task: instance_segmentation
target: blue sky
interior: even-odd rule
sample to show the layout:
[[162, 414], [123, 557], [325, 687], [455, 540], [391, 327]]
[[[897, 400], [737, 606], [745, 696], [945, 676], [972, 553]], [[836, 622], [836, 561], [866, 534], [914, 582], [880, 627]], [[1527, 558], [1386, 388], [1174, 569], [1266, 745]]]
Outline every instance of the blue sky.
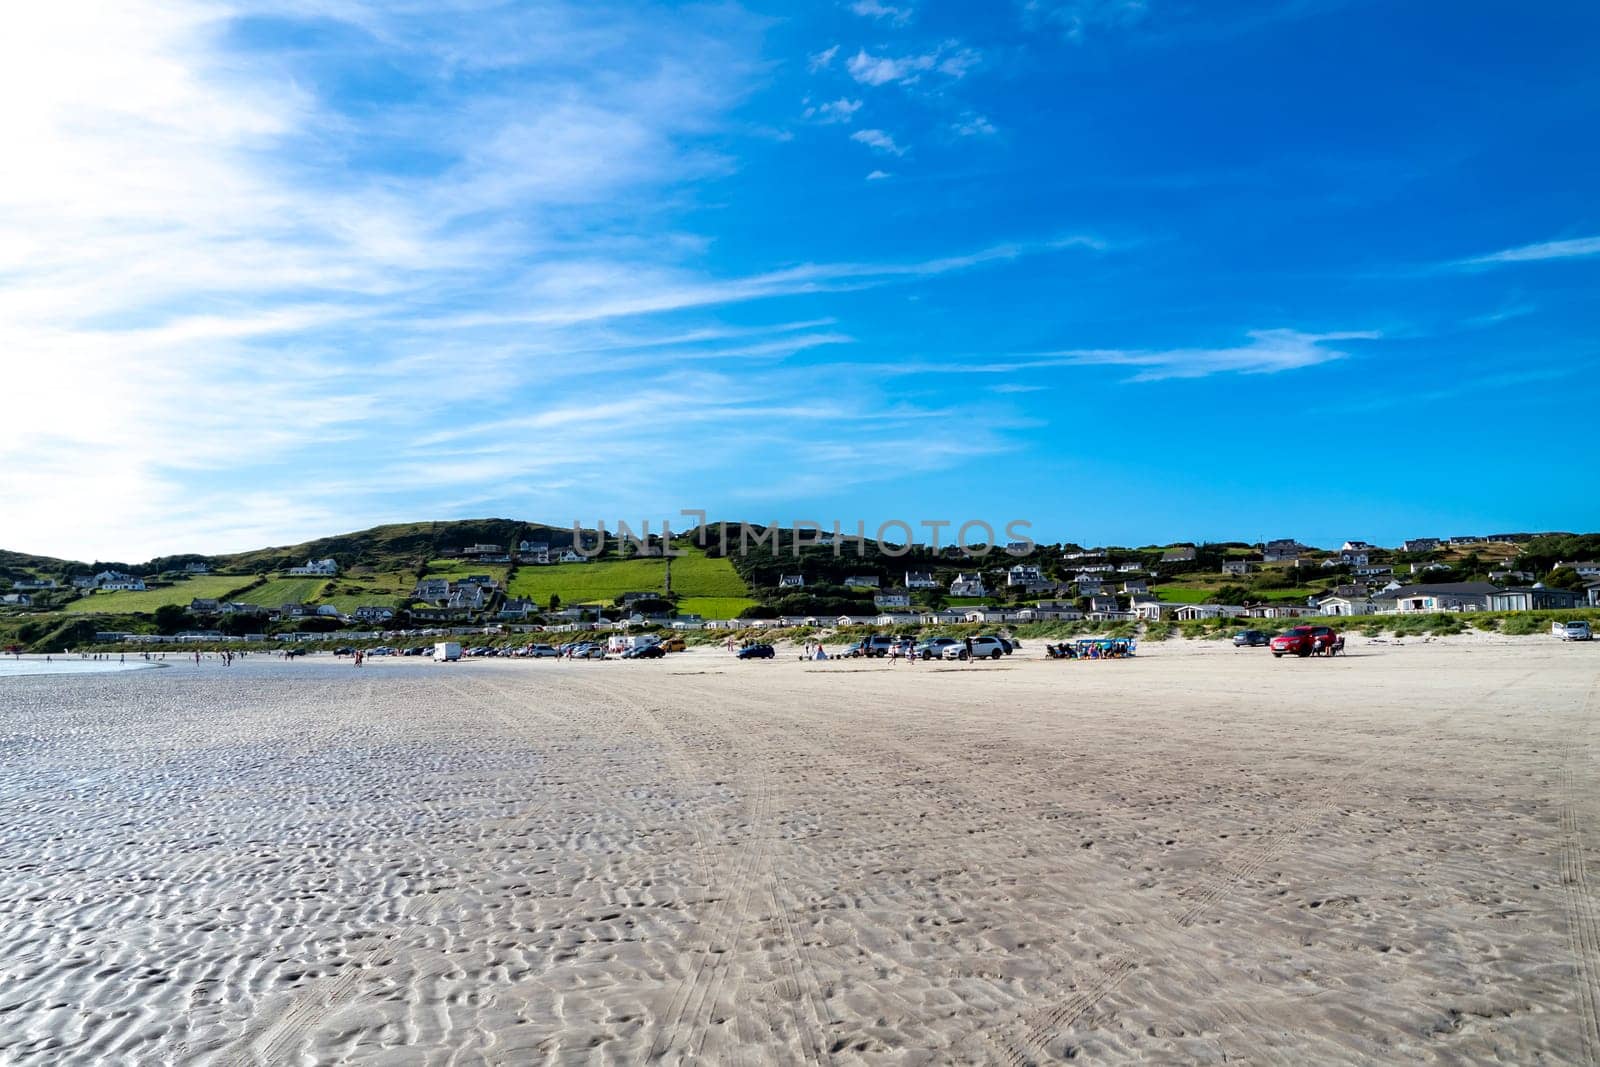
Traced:
[[0, 350], [12, 399], [0, 445], [1, 545], [31, 551], [115, 559], [282, 543], [386, 521], [496, 515], [559, 523], [659, 519], [689, 507], [748, 520], [1028, 519], [1038, 539], [1109, 543], [1297, 536], [1316, 542], [1600, 525], [1593, 443], [1600, 293], [1600, 9], [1591, 4], [1184, 3], [1150, 0], [688, 4], [152, 0], [117, 6], [65, 2], [21, 15], [0, 50], [0, 80], [19, 105], [0, 116], [11, 159], [0, 178]]

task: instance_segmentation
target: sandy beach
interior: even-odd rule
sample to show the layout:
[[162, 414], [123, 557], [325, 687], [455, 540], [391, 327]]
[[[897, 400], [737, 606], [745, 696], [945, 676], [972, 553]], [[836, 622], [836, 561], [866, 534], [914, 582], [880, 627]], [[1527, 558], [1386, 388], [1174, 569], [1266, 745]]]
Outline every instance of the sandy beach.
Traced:
[[1129, 662], [1045, 662], [1038, 644], [995, 665], [739, 662], [718, 649], [634, 662], [275, 661], [183, 663], [128, 674], [0, 679], [0, 1064], [372, 1064], [1211, 1063], [1597, 1063], [1600, 974], [1600, 786], [1595, 777], [1600, 646], [1499, 638], [1373, 643], [1352, 637], [1349, 656], [1304, 662], [1208, 642], [1149, 643]]

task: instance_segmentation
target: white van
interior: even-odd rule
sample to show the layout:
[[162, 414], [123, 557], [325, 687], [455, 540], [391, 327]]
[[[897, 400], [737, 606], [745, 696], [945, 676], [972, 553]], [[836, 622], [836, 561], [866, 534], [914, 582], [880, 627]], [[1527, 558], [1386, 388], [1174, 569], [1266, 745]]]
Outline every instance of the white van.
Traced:
[[1551, 633], [1562, 640], [1570, 640], [1585, 641], [1592, 640], [1592, 632], [1589, 622], [1581, 620], [1552, 622]]
[[456, 642], [437, 642], [434, 647], [432, 657], [435, 662], [446, 662], [457, 661], [461, 659], [462, 651], [460, 644]]
[[619, 655], [625, 652], [638, 648], [659, 644], [659, 637], [653, 633], [643, 635], [612, 635], [608, 640], [606, 646], [606, 652], [611, 655]]

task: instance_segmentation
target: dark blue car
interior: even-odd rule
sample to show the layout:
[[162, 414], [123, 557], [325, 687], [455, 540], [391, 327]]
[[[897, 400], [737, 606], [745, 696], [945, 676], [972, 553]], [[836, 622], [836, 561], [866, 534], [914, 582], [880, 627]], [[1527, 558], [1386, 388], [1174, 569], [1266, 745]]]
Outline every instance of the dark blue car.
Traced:
[[774, 658], [775, 652], [772, 646], [767, 644], [758, 644], [740, 648], [736, 654], [738, 659], [769, 659]]

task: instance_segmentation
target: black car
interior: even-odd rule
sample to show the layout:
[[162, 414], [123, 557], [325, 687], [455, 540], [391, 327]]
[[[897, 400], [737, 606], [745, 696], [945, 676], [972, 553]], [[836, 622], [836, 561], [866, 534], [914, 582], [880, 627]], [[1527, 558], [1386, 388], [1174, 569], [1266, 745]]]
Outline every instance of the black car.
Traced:
[[1233, 640], [1235, 647], [1249, 647], [1264, 646], [1269, 643], [1271, 635], [1259, 630], [1250, 629], [1238, 632], [1234, 635]]
[[736, 655], [738, 659], [772, 659], [775, 655], [775, 649], [769, 644], [756, 644], [739, 649]]
[[658, 644], [652, 644], [630, 649], [622, 654], [622, 658], [629, 659], [650, 659], [663, 658], [666, 654], [665, 650]]

